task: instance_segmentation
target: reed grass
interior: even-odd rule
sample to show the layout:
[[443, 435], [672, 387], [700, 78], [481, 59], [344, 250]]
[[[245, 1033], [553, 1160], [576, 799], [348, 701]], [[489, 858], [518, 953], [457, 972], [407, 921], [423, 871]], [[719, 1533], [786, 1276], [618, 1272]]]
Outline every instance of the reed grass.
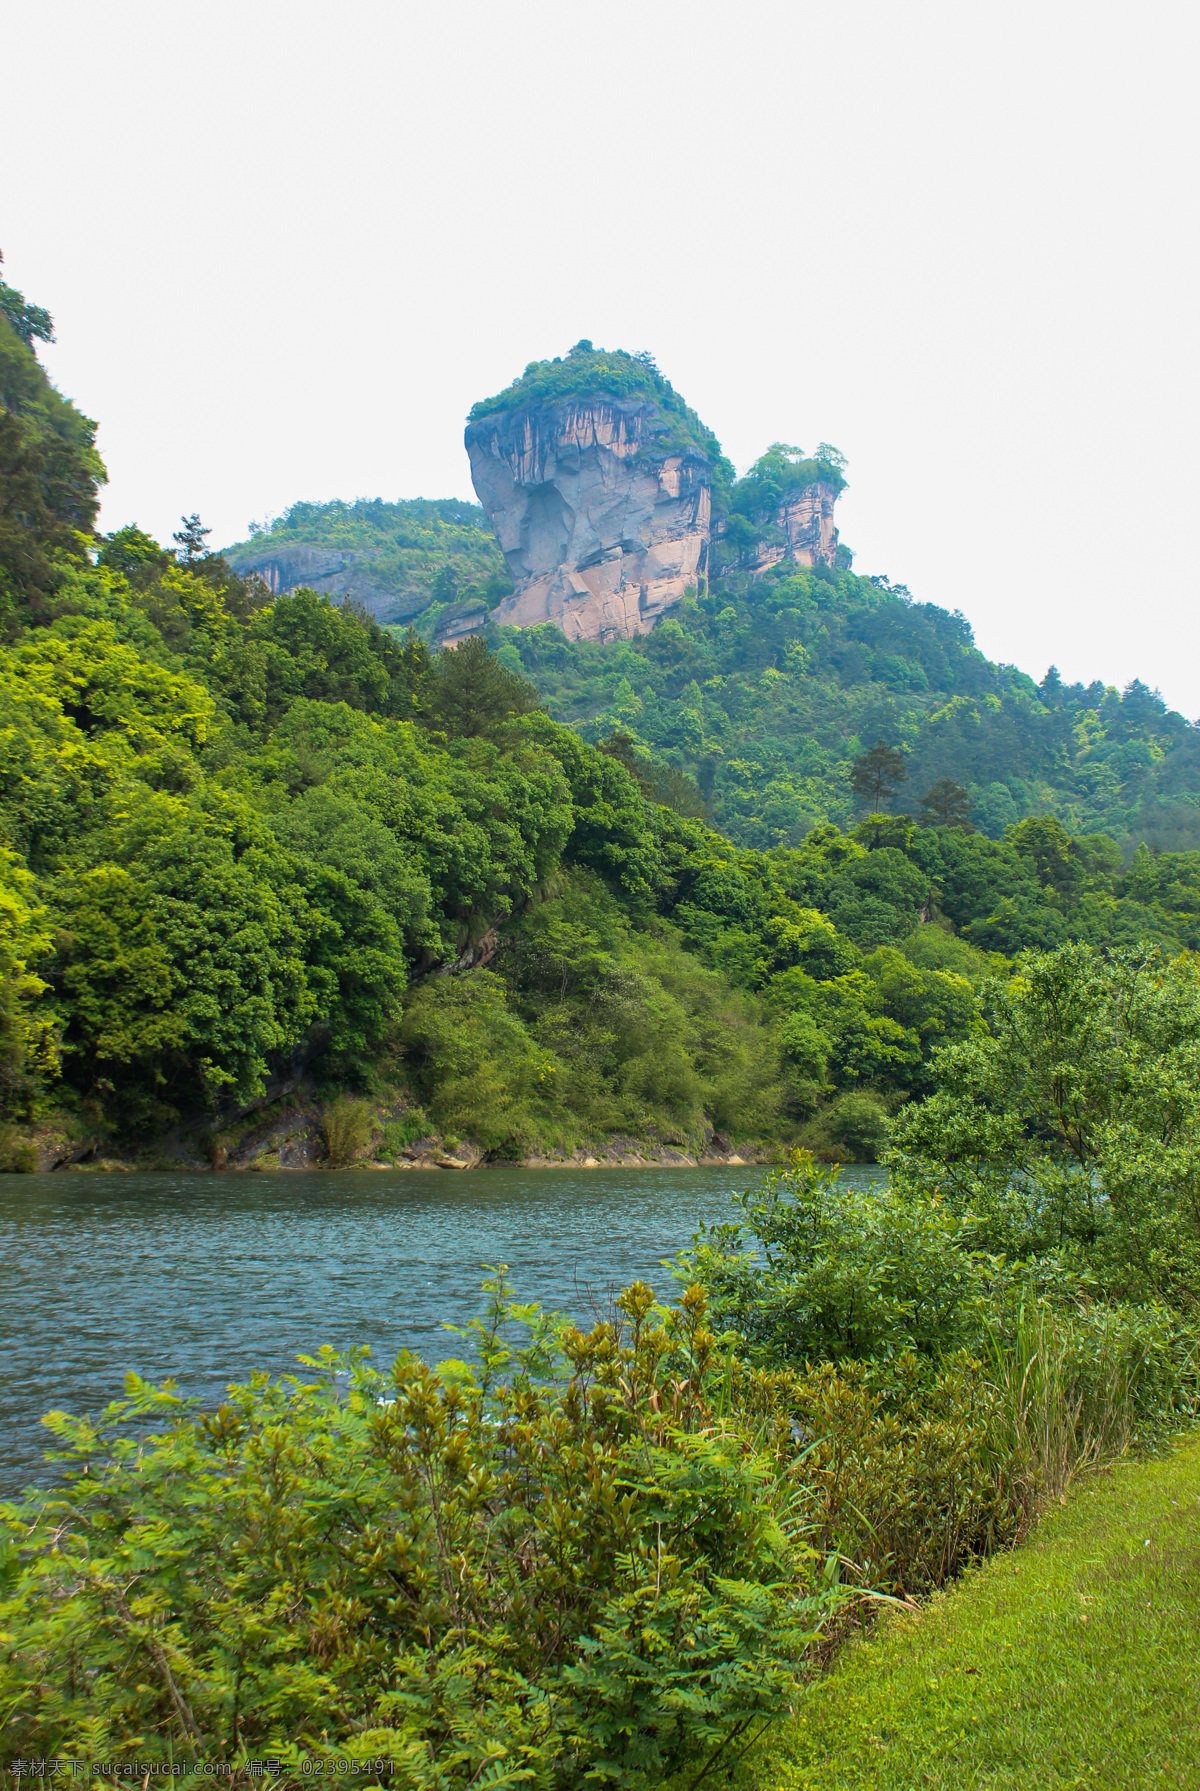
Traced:
[[370, 1143], [373, 1125], [372, 1109], [367, 1101], [348, 1097], [340, 1097], [326, 1108], [322, 1121], [322, 1130], [328, 1153], [328, 1162], [331, 1167], [345, 1167], [362, 1154]]

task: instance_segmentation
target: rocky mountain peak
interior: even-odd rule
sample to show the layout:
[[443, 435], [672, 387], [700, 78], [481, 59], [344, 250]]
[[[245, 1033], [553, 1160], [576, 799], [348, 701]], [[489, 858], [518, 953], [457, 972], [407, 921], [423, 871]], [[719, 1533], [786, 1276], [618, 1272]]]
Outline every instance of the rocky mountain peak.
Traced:
[[565, 394], [473, 417], [464, 435], [475, 489], [507, 562], [515, 590], [493, 613], [493, 622], [529, 626], [552, 620], [572, 639], [611, 640], [648, 632], [660, 615], [706, 578], [708, 566], [713, 459], [679, 434], [649, 395]]

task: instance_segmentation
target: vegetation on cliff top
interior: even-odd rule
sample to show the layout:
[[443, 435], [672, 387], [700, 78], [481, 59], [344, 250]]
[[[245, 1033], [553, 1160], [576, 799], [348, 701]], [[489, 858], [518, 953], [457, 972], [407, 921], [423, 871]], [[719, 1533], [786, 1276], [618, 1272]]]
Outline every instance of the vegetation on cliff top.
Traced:
[[644, 399], [656, 406], [662, 421], [654, 436], [655, 453], [697, 452], [710, 464], [715, 497], [726, 495], [734, 470], [722, 453], [718, 439], [659, 371], [650, 353], [631, 354], [623, 350], [597, 350], [584, 338], [566, 356], [529, 364], [519, 378], [497, 395], [474, 404], [469, 413], [470, 423], [495, 414], [576, 398]]
[[780, 503], [793, 493], [821, 482], [831, 486], [836, 497], [846, 488], [845, 457], [831, 444], [821, 442], [815, 455], [810, 456], [797, 447], [777, 442], [772, 444], [735, 485], [731, 495], [731, 511], [748, 518], [771, 516]]

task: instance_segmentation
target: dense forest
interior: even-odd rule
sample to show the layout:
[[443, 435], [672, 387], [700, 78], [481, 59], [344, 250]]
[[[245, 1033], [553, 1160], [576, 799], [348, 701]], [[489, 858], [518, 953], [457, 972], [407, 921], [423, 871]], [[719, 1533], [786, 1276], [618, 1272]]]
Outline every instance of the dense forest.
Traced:
[[629, 733], [646, 752], [678, 765], [698, 782], [715, 824], [737, 842], [761, 848], [798, 843], [817, 821], [850, 825], [858, 814], [849, 774], [854, 758], [881, 737], [907, 755], [902, 806], [911, 806], [945, 775], [967, 789], [973, 824], [994, 838], [1029, 815], [1052, 814], [1072, 833], [1107, 832], [1128, 855], [1142, 841], [1158, 851], [1200, 847], [1200, 732], [1136, 679], [1125, 690], [1064, 684], [1052, 667], [1039, 685], [1014, 667], [992, 664], [975, 647], [965, 617], [912, 601], [904, 589], [842, 569], [780, 567], [759, 577], [727, 572], [647, 637], [605, 648], [565, 641], [556, 629], [504, 630], [501, 659], [536, 680], [550, 712], [595, 740], [617, 730]]
[[[124, 1143], [208, 1125], [306, 1072], [320, 1087], [407, 1099], [391, 1143], [424, 1127], [497, 1156], [576, 1149], [615, 1134], [695, 1149], [713, 1134], [871, 1157], [899, 1105], [930, 1087], [930, 1053], [979, 1029], [979, 987], [1022, 949], [1064, 943], [1200, 947], [1200, 855], [1130, 847], [1149, 817], [1190, 816], [1197, 736], [1144, 689], [1075, 691], [991, 665], [972, 647], [965, 622], [845, 570], [723, 576], [647, 638], [607, 647], [572, 644], [548, 626], [445, 652], [309, 590], [277, 597], [212, 551], [194, 517], [165, 549], [132, 525], [102, 538], [92, 533], [101, 468], [88, 422], [49, 385], [13, 306], [0, 325], [5, 456], [0, 516], [3, 893], [3, 1094], [7, 1160], [27, 1163], [39, 1124]], [[376, 525], [360, 506], [289, 515], [358, 535]], [[429, 512], [426, 544], [471, 518]]]

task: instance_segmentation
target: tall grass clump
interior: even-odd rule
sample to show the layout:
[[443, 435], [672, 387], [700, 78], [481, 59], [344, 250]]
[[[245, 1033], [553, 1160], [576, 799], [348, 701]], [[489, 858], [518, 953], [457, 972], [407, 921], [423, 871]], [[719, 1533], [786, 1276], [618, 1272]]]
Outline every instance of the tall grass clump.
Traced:
[[322, 1129], [330, 1167], [345, 1167], [362, 1155], [370, 1143], [373, 1129], [373, 1117], [370, 1105], [365, 1100], [344, 1096], [336, 1099], [326, 1108], [322, 1120]]
[[1044, 1298], [1020, 1302], [1012, 1314], [987, 1326], [985, 1359], [988, 1378], [997, 1395], [988, 1429], [988, 1446], [998, 1470], [1025, 1484], [1031, 1510], [1039, 1499], [1059, 1497], [1077, 1474], [1125, 1454], [1133, 1445], [1194, 1415], [1199, 1408], [1200, 1338], [1169, 1311], [1089, 1304], [1057, 1309]]

